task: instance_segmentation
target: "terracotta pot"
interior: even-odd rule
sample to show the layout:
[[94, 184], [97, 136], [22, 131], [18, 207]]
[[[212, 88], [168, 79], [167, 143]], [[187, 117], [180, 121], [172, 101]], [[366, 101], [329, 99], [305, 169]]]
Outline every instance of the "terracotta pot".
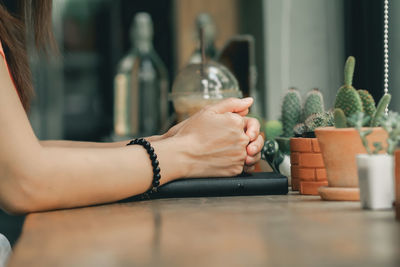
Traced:
[[395, 185], [396, 199], [395, 203], [396, 213], [396, 219], [400, 221], [400, 150], [396, 150], [395, 155]]
[[309, 195], [318, 195], [318, 189], [319, 187], [328, 185], [325, 167], [317, 138], [290, 138], [291, 162], [292, 189], [294, 191], [300, 191], [300, 194]]
[[[359, 201], [358, 177], [357, 173], [356, 156], [358, 154], [365, 154], [366, 150], [362, 144], [359, 134], [354, 128], [343, 128], [339, 129], [334, 127], [317, 128], [315, 132], [319, 142], [327, 172], [328, 183], [329, 187], [322, 187], [318, 189], [322, 199], [327, 200]], [[381, 142], [385, 147], [386, 145], [387, 133], [380, 127], [375, 127], [370, 135], [368, 135], [367, 139], [372, 150], [373, 148], [373, 142]]]

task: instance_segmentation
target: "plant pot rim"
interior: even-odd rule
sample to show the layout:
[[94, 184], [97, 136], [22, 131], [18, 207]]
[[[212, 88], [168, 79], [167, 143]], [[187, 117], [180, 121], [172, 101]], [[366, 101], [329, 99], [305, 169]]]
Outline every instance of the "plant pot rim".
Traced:
[[[353, 127], [343, 128], [338, 128], [331, 126], [329, 127], [320, 127], [315, 129], [315, 132], [331, 132], [335, 131], [340, 132], [350, 132], [355, 131], [357, 130]], [[370, 129], [384, 129], [381, 127], [362, 127], [363, 130]]]

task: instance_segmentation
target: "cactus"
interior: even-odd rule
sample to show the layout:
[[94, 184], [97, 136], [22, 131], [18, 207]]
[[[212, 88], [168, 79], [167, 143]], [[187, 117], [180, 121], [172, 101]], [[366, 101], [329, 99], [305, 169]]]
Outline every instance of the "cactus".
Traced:
[[352, 87], [353, 78], [354, 74], [355, 64], [355, 59], [353, 56], [349, 56], [346, 61], [344, 71], [344, 87]]
[[305, 125], [305, 131], [307, 132], [311, 132], [315, 131], [316, 128], [321, 127], [333, 126], [333, 114], [330, 110], [326, 112], [322, 112], [313, 114], [306, 119], [304, 123]]
[[304, 105], [303, 110], [304, 119], [308, 118], [310, 115], [324, 112], [324, 106], [323, 97], [320, 91], [316, 88], [308, 92]]
[[382, 117], [384, 114], [385, 110], [388, 106], [391, 100], [391, 95], [389, 94], [385, 94], [380, 100], [376, 109], [376, 111], [372, 118], [370, 125], [371, 127], [375, 127], [379, 126], [379, 121]]
[[347, 121], [346, 117], [344, 113], [340, 108], [336, 108], [334, 111], [334, 124], [336, 128], [346, 128], [347, 126]]
[[355, 65], [355, 61], [354, 57], [349, 57], [346, 62], [345, 66], [344, 79], [344, 84], [338, 91], [336, 98], [334, 108], [340, 108], [343, 112], [346, 117], [348, 117], [358, 112], [363, 111], [363, 105], [360, 96], [357, 91], [353, 88], [352, 83]]
[[358, 90], [358, 93], [361, 99], [363, 107], [363, 112], [364, 110], [365, 115], [371, 118], [373, 117], [376, 111], [375, 103], [374, 99], [371, 95], [367, 90]]
[[296, 124], [300, 122], [301, 114], [301, 98], [299, 93], [296, 89], [292, 88], [290, 88], [288, 93], [284, 96], [284, 98], [282, 106], [282, 116], [283, 132], [283, 136], [285, 137], [289, 137], [293, 136], [293, 129]]
[[265, 131], [266, 139], [269, 140], [273, 140], [277, 137], [281, 135], [282, 135], [283, 131], [282, 128], [282, 124], [280, 121], [274, 120], [270, 120], [265, 123]]

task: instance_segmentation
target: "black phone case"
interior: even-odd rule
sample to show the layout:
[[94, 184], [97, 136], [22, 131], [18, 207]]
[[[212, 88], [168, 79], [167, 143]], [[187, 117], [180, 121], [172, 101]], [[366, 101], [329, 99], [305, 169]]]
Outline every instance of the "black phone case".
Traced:
[[288, 178], [278, 173], [268, 172], [257, 172], [259, 173], [245, 174], [234, 177], [212, 178], [189, 178], [176, 180], [159, 187], [156, 193], [146, 194], [133, 198], [135, 199], [148, 199], [171, 198], [198, 197], [240, 196], [259, 195], [284, 195], [288, 193]]

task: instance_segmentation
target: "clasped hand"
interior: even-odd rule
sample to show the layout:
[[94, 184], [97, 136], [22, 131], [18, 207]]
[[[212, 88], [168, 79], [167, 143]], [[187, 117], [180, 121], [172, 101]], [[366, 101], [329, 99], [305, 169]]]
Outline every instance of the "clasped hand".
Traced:
[[178, 144], [185, 145], [185, 151], [186, 159], [190, 166], [185, 176], [190, 177], [233, 176], [239, 174], [243, 171], [252, 171], [254, 168], [254, 164], [260, 160], [262, 147], [264, 142], [263, 138], [260, 134], [260, 125], [257, 119], [245, 117], [249, 113], [249, 108], [253, 103], [253, 98], [247, 98], [241, 99], [233, 98], [229, 98], [218, 103], [204, 108], [200, 111], [188, 119], [176, 125], [165, 134], [165, 137], [179, 138]]

